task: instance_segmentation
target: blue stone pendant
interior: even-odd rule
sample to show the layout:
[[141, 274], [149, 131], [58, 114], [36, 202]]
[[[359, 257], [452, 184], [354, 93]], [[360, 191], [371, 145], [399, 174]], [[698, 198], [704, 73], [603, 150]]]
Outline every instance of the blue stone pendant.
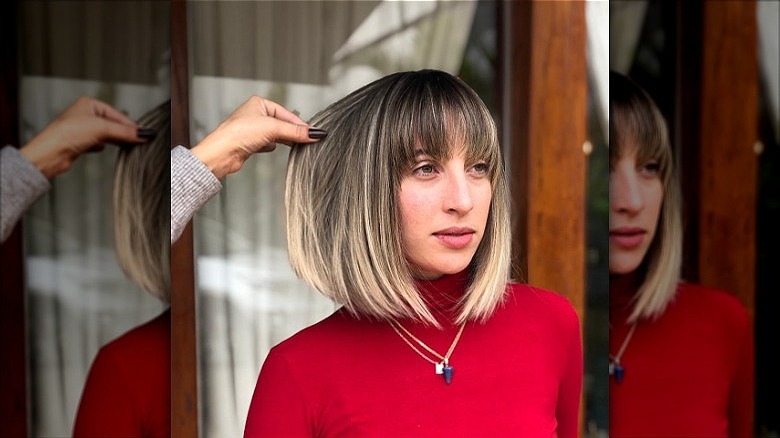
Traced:
[[616, 381], [619, 385], [622, 381], [624, 376], [624, 368], [623, 366], [619, 364], [615, 364], [614, 369], [614, 374]]
[[447, 365], [443, 367], [443, 374], [446, 384], [451, 384], [453, 375], [454, 373], [454, 368], [451, 366]]

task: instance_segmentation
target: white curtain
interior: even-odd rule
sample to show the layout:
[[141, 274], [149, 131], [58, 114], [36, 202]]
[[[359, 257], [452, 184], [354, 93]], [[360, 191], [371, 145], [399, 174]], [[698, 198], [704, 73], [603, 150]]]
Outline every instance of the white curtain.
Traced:
[[[272, 99], [308, 119], [329, 104], [369, 82], [395, 71], [432, 68], [458, 73], [477, 3], [432, 1], [382, 2], [188, 2], [191, 62], [194, 68], [191, 86], [191, 128], [193, 145], [207, 134], [234, 109], [253, 94]], [[335, 305], [300, 282], [293, 274], [287, 261], [283, 198], [287, 148], [279, 147], [275, 152], [251, 158], [239, 173], [226, 177], [223, 190], [198, 213], [195, 223], [198, 290], [202, 431], [204, 437], [241, 436], [260, 366], [271, 347], [298, 331], [332, 313]]]
[[[71, 435], [74, 418], [87, 373], [97, 350], [103, 345], [128, 330], [160, 313], [164, 306], [125, 278], [117, 264], [114, 252], [111, 196], [116, 148], [110, 145], [103, 152], [86, 154], [77, 160], [69, 171], [53, 179], [51, 191], [35, 203], [24, 217], [26, 272], [28, 371], [30, 409], [30, 435], [36, 437], [65, 437]], [[108, 4], [96, 2], [23, 2], [21, 23], [20, 138], [23, 145], [82, 94], [99, 98], [126, 112], [132, 118], [136, 118], [168, 98], [168, 58], [160, 48], [167, 43], [167, 30], [156, 27], [167, 19], [167, 7], [146, 2]], [[157, 46], [154, 54], [126, 56], [140, 41], [146, 50]], [[117, 32], [117, 20], [137, 31]], [[160, 39], [152, 45], [146, 38]], [[108, 56], [113, 50], [118, 57]]]
[[610, 43], [609, 39], [610, 25], [609, 20], [610, 2], [595, 0], [589, 0], [586, 4], [587, 59], [589, 81], [591, 82], [594, 94], [592, 99], [595, 105], [600, 127], [604, 138], [609, 139], [609, 52]]
[[758, 52], [760, 73], [766, 94], [771, 120], [775, 135], [776, 142], [780, 143], [780, 27], [778, 23], [780, 19], [780, 3], [773, 1], [759, 1], [756, 8], [758, 27]]

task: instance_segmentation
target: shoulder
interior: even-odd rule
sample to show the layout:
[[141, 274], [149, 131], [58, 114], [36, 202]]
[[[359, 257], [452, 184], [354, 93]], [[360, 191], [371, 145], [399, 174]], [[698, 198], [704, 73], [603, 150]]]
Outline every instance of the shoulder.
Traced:
[[522, 318], [527, 321], [539, 321], [559, 325], [566, 328], [579, 331], [579, 318], [569, 299], [559, 293], [530, 285], [517, 283], [508, 283], [504, 302], [498, 312], [506, 314], [509, 318]]
[[746, 309], [737, 297], [725, 291], [698, 284], [685, 282], [681, 282], [678, 287], [676, 296], [672, 305], [688, 312], [710, 315], [715, 319], [731, 321], [734, 323], [745, 324], [749, 319]]
[[310, 360], [320, 357], [330, 357], [341, 351], [347, 351], [354, 344], [360, 344], [364, 342], [371, 342], [370, 337], [376, 330], [377, 323], [367, 319], [357, 319], [342, 308], [324, 319], [301, 330], [287, 339], [281, 342], [271, 349], [267, 360], [278, 359], [285, 356], [290, 360]]
[[526, 284], [514, 283], [507, 284], [506, 302], [508, 306], [523, 306], [545, 311], [559, 313], [571, 316], [576, 316], [576, 313], [570, 301], [566, 297], [559, 293], [534, 286]]
[[682, 282], [678, 287], [676, 296], [667, 309], [668, 319], [672, 321], [687, 321], [686, 324], [692, 324], [703, 329], [707, 328], [713, 336], [724, 339], [732, 339], [736, 342], [741, 339], [747, 339], [752, 337], [752, 322], [746, 309], [737, 297], [725, 291], [697, 284]]
[[166, 355], [170, 350], [170, 308], [151, 320], [130, 330], [102, 347], [98, 355], [99, 358], [123, 361], [144, 357], [148, 360], [148, 355]]
[[146, 395], [159, 399], [159, 388], [170, 386], [170, 310], [149, 321], [131, 330], [105, 345], [99, 350], [91, 365], [87, 382], [84, 389], [84, 394], [103, 400], [108, 396], [105, 391], [114, 391], [114, 395], [130, 396], [137, 401]]

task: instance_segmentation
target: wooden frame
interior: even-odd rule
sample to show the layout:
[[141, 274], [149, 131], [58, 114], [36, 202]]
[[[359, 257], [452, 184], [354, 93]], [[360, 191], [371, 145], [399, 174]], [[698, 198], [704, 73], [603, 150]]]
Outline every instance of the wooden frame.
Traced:
[[[171, 437], [176, 438], [198, 438], [200, 423], [198, 389], [197, 316], [195, 285], [193, 238], [192, 223], [189, 222], [178, 241], [171, 247], [171, 283], [172, 287], [171, 316]], [[171, 66], [172, 70], [171, 123], [171, 145], [189, 145], [189, 92], [187, 15], [185, 0], [173, 0], [171, 4]]]
[[[0, 245], [0, 351], [4, 357], [0, 364], [0, 376], [3, 376], [3, 388], [0, 392], [0, 436], [27, 436], [27, 421], [28, 405], [26, 383], [26, 342], [25, 319], [26, 314], [24, 276], [23, 237], [22, 226], [19, 222], [5, 242]], [[3, 43], [0, 53], [0, 63], [2, 74], [0, 88], [0, 135], [3, 141], [19, 147], [19, 118], [18, 95], [19, 86], [18, 65], [18, 47], [17, 26], [18, 6], [17, 2], [5, 2], [0, 9], [0, 33]]]
[[[501, 108], [502, 141], [509, 161], [508, 169], [513, 210], [513, 270], [517, 279], [558, 292], [567, 297], [576, 309], [583, 328], [585, 319], [585, 276], [587, 157], [583, 150], [587, 137], [586, 115], [587, 81], [585, 4], [581, 2], [528, 1], [524, 2], [501, 2], [499, 17], [499, 90], [497, 94]], [[580, 422], [582, 426], [585, 412], [583, 401], [580, 410]]]

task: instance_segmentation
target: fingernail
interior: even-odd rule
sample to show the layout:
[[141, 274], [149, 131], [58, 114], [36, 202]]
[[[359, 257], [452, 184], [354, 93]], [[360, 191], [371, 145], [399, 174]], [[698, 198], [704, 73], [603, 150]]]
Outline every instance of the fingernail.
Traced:
[[326, 137], [328, 132], [322, 129], [315, 128], [311, 128], [308, 130], [308, 134], [309, 138], [314, 139], [322, 139]]
[[146, 141], [150, 141], [154, 139], [156, 135], [156, 131], [154, 129], [150, 128], [139, 127], [137, 130], [137, 136], [146, 140]]

